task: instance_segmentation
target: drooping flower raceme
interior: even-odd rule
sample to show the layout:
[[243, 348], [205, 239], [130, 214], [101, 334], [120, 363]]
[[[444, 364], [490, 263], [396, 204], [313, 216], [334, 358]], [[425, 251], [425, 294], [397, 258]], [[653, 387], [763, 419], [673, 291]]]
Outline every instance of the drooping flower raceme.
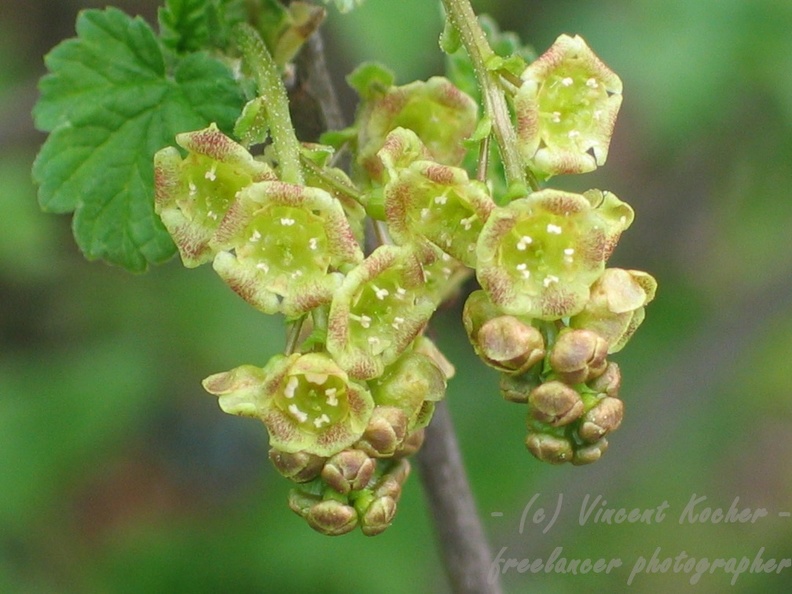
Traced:
[[208, 392], [219, 396], [220, 407], [227, 413], [260, 418], [267, 427], [272, 448], [288, 453], [302, 452], [328, 457], [350, 446], [360, 438], [364, 431], [374, 408], [372, 397], [365, 385], [350, 380], [347, 374], [325, 353], [295, 354], [289, 356], [277, 355], [263, 368], [247, 365], [210, 376], [202, 383]]
[[621, 234], [633, 221], [633, 210], [611, 193], [592, 190], [582, 195], [549, 189], [535, 192], [506, 206], [493, 210], [479, 237], [477, 250], [478, 260], [477, 276], [482, 287], [489, 295], [493, 303], [507, 314], [549, 320], [554, 320], [579, 313], [588, 301], [590, 285], [602, 274], [605, 264]]
[[155, 208], [165, 226], [173, 238], [185, 267], [194, 267], [211, 260], [216, 252], [209, 246], [212, 238], [239, 191], [254, 182], [277, 179], [270, 165], [255, 159], [246, 149], [223, 134], [214, 124], [203, 130], [176, 135], [176, 142], [189, 153], [183, 160], [175, 147], [165, 148], [156, 153], [154, 160], [155, 178]]
[[352, 266], [362, 261], [363, 255], [350, 227], [341, 204], [323, 189], [278, 182], [253, 183], [239, 192], [238, 198], [217, 230], [214, 241], [220, 249], [213, 264], [216, 271], [236, 292], [263, 312], [272, 314], [280, 311], [289, 316], [299, 315], [330, 301], [334, 292], [341, 283], [341, 275], [330, 271], [347, 265]]
[[591, 50], [581, 37], [561, 35], [549, 50], [528, 66], [521, 76], [522, 83], [514, 97], [519, 148], [526, 165], [542, 177], [557, 175], [589, 172], [605, 162], [617, 114], [622, 101], [622, 81]]

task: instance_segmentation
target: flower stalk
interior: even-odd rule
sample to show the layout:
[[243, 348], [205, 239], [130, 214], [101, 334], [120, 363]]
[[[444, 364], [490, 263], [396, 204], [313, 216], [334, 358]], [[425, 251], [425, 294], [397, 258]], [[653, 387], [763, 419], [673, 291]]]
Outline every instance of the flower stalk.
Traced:
[[295, 130], [291, 120], [287, 93], [277, 66], [258, 33], [252, 26], [242, 23], [235, 28], [236, 39], [243, 56], [245, 65], [250, 69], [257, 84], [259, 96], [263, 98], [266, 106], [268, 123], [276, 155], [279, 163], [280, 179], [285, 182], [302, 185], [304, 181], [300, 161], [300, 143], [296, 136]]

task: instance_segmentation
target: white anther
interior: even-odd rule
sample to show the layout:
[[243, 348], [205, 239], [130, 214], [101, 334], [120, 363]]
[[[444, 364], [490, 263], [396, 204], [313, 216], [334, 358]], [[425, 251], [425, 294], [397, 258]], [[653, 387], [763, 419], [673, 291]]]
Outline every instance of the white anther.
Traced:
[[318, 246], [318, 239], [316, 238], [310, 238], [308, 242], [309, 248], [309, 249], [314, 250], [316, 250]]
[[282, 217], [280, 220], [281, 225], [286, 226], [290, 226], [294, 225], [295, 221], [293, 218], [286, 217]]
[[338, 405], [337, 392], [337, 388], [329, 388], [325, 390], [325, 394], [327, 397], [326, 402], [328, 406], [334, 407]]
[[522, 236], [517, 244], [517, 249], [520, 251], [525, 251], [527, 248], [527, 246], [533, 243], [533, 239], [529, 236]]
[[327, 414], [322, 414], [321, 416], [315, 419], [314, 419], [313, 423], [314, 425], [317, 429], [322, 427], [322, 426], [330, 423], [330, 419]]
[[547, 275], [543, 281], [543, 286], [546, 288], [550, 286], [552, 284], [557, 283], [559, 282], [559, 278], [557, 276], [551, 275]]
[[562, 234], [562, 229], [560, 226], [550, 223], [549, 223], [546, 228], [547, 232], [553, 234], [559, 235]]
[[260, 241], [262, 237], [260, 231], [256, 230], [255, 229], [253, 233], [251, 236], [249, 241], [254, 243]]
[[566, 77], [561, 80], [561, 84], [564, 86], [568, 87], [572, 85], [574, 81], [572, 77]]
[[288, 410], [292, 415], [295, 418], [300, 422], [303, 423], [308, 419], [308, 415], [304, 412], [300, 410], [296, 404], [292, 404], [288, 406]]
[[284, 396], [290, 399], [294, 397], [296, 389], [299, 384], [299, 380], [293, 376], [289, 378], [289, 379], [284, 389]]

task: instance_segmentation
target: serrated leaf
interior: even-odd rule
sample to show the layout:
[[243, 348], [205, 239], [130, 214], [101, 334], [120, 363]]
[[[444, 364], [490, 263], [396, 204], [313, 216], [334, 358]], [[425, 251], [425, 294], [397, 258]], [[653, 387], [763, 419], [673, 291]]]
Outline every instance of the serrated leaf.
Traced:
[[247, 17], [247, 9], [245, 0], [166, 0], [158, 13], [158, 18], [161, 39], [165, 45], [180, 53], [213, 48], [225, 49], [229, 43], [231, 30], [235, 24], [245, 21]]
[[74, 211], [73, 228], [76, 240], [88, 260], [102, 259], [133, 271], [144, 271], [149, 263], [163, 262], [175, 252], [173, 243], [153, 210], [153, 155], [157, 150], [174, 142], [175, 133], [198, 129], [215, 121], [221, 129], [231, 130], [244, 100], [227, 67], [204, 53], [192, 54], [180, 60], [170, 72], [166, 67], [163, 50], [150, 27], [141, 18], [132, 18], [116, 9], [82, 11], [77, 22], [77, 37], [61, 43], [44, 59], [51, 73], [40, 82], [41, 96], [33, 112], [37, 128], [51, 133], [34, 162], [33, 175], [39, 186], [39, 203], [45, 211], [64, 213]]

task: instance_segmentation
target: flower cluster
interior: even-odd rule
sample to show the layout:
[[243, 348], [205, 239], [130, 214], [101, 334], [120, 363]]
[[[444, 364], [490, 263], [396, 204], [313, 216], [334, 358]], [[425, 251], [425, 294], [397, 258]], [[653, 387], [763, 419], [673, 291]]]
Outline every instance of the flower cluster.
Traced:
[[[317, 531], [336, 536], [358, 528], [371, 536], [389, 527], [410, 468], [409, 457], [419, 449], [436, 403], [443, 398], [453, 367], [423, 333], [434, 311], [474, 273], [481, 287], [468, 296], [462, 320], [476, 354], [502, 374], [501, 391], [506, 399], [527, 405], [528, 449], [540, 460], [581, 464], [598, 460], [622, 417], [619, 368], [606, 357], [621, 349], [643, 319], [645, 305], [654, 297], [655, 281], [647, 273], [605, 267], [621, 234], [633, 222], [633, 210], [609, 191], [593, 190], [580, 194], [548, 188], [500, 193], [495, 167], [466, 168], [468, 150], [487, 127], [476, 101], [442, 76], [397, 87], [385, 69], [368, 64], [349, 77], [362, 99], [353, 127], [326, 136], [323, 144], [290, 145], [281, 121], [268, 121], [272, 110], [261, 96], [250, 101], [237, 126], [238, 143], [215, 127], [176, 136], [177, 148], [165, 148], [155, 155], [156, 209], [188, 268], [209, 262], [231, 289], [264, 314], [284, 314], [291, 330], [288, 349], [261, 365], [245, 365], [207, 377], [203, 384], [227, 413], [259, 419], [270, 433], [270, 459], [280, 473], [295, 483], [288, 505]], [[604, 162], [620, 98], [621, 83], [578, 38], [562, 36], [546, 54], [524, 68], [521, 76], [502, 79], [512, 101], [514, 134], [525, 171], [534, 179], [588, 171]], [[335, 167], [333, 155], [341, 147], [352, 152], [350, 173]], [[249, 150], [253, 144], [265, 145], [256, 157]]]

